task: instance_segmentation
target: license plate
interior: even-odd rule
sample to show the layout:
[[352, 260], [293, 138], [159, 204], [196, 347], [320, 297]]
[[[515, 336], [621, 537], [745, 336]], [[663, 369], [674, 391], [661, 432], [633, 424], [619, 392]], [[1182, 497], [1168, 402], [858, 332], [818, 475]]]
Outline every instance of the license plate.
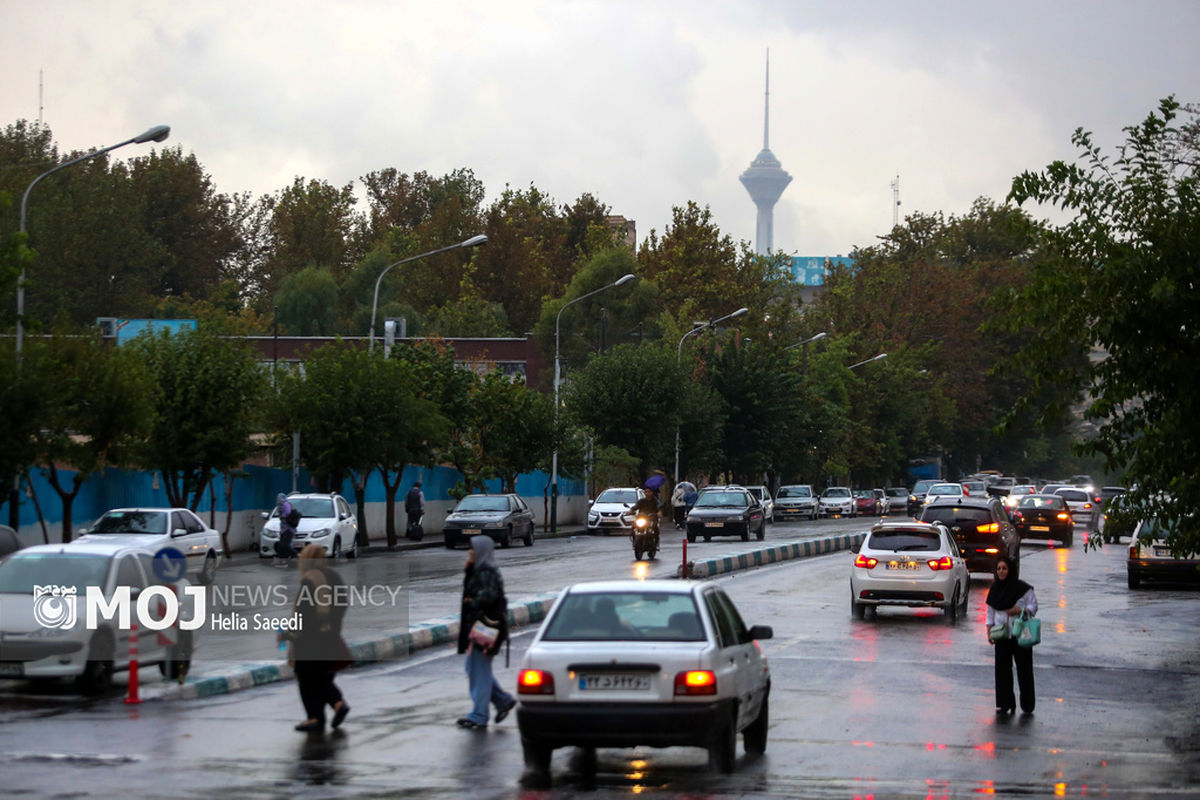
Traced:
[[0, 661], [0, 676], [7, 677], [19, 677], [23, 675], [23, 662]]
[[1050, 528], [1047, 526], [1030, 526], [1030, 531], [1043, 532], [1049, 532]]
[[481, 529], [463, 529], [462, 533], [465, 535], [477, 535], [482, 533]]
[[648, 690], [651, 686], [650, 676], [646, 674], [628, 674], [613, 673], [609, 674], [581, 674], [578, 679], [580, 690], [590, 691]]
[[887, 569], [892, 570], [916, 570], [920, 568], [920, 564], [918, 562], [908, 561], [889, 561], [887, 564]]
[[724, 522], [706, 522], [704, 527], [713, 528], [720, 528], [724, 526]]
[[1158, 557], [1163, 557], [1168, 558], [1172, 556], [1170, 548], [1166, 547], [1162, 547], [1154, 546], [1155, 555]]

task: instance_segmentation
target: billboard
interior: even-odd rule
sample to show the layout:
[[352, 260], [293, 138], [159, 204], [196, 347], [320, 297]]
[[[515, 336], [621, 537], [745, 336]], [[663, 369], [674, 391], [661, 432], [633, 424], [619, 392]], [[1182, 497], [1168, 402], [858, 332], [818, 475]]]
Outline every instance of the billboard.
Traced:
[[791, 261], [792, 280], [802, 285], [815, 287], [824, 285], [827, 269], [830, 264], [835, 264], [852, 269], [855, 261], [852, 257], [848, 257], [840, 256], [793, 257]]

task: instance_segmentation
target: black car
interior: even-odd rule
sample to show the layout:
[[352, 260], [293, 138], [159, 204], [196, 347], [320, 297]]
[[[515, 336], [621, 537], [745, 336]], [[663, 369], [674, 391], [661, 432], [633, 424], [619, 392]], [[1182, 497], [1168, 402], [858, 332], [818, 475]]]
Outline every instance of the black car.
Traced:
[[995, 497], [979, 498], [964, 497], [935, 501], [924, 507], [919, 518], [923, 522], [940, 522], [950, 529], [971, 571], [993, 572], [997, 558], [1002, 555], [1007, 555], [1014, 565], [1018, 564], [1020, 553], [1020, 539], [1014, 526], [999, 499]]
[[740, 486], [726, 486], [718, 489], [710, 488], [701, 493], [686, 520], [686, 534], [689, 542], [695, 542], [697, 537], [702, 537], [707, 542], [714, 536], [739, 535], [743, 541], [748, 541], [752, 532], [759, 541], [765, 537], [766, 516], [762, 504], [752, 493]]
[[469, 544], [471, 537], [482, 534], [491, 537], [503, 548], [509, 547], [513, 539], [521, 539], [526, 546], [532, 546], [534, 539], [534, 514], [522, 498], [515, 494], [499, 494], [495, 495], [471, 495], [464, 497], [446, 518], [443, 527], [445, 548], [453, 548], [460, 543]]
[[935, 484], [943, 482], [939, 479], [924, 479], [918, 481], [908, 495], [907, 506], [908, 515], [915, 517], [920, 513], [929, 488]]
[[1020, 538], [1051, 539], [1058, 540], [1066, 547], [1070, 547], [1073, 542], [1074, 523], [1069, 509], [1064, 499], [1058, 495], [1033, 494], [1022, 496], [1012, 513], [1012, 518]]

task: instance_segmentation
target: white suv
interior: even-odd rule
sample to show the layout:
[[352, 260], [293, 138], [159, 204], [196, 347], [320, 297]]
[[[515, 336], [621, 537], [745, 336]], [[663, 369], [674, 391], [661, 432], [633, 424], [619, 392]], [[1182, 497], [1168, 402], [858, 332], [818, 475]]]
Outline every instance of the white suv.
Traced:
[[[309, 543], [324, 545], [327, 556], [334, 558], [343, 555], [348, 558], [357, 558], [357, 520], [345, 499], [339, 494], [290, 494], [287, 499], [301, 515], [296, 534], [292, 541], [293, 548], [298, 551]], [[279, 538], [280, 523], [277, 506], [270, 512], [263, 512], [262, 516], [266, 521], [260, 536], [259, 557], [271, 557], [275, 555], [275, 545]]]
[[843, 515], [852, 517], [857, 516], [856, 503], [853, 491], [847, 487], [828, 487], [819, 497], [819, 510], [821, 516]]

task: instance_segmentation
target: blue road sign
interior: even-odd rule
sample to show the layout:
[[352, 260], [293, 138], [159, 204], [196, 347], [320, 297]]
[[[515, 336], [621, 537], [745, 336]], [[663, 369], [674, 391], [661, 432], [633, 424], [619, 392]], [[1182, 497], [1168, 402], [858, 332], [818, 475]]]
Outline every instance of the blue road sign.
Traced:
[[184, 577], [186, 573], [186, 558], [181, 551], [173, 547], [165, 547], [153, 556], [152, 567], [155, 574], [160, 580], [169, 583], [173, 583]]

